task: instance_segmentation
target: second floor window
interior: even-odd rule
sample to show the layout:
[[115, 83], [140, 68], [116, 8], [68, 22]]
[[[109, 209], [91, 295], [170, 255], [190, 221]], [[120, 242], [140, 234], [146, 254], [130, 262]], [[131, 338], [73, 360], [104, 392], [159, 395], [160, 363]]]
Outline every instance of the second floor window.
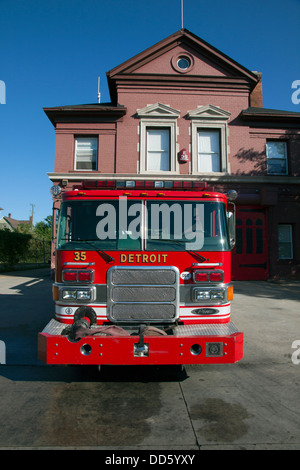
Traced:
[[179, 169], [177, 157], [178, 148], [177, 139], [178, 132], [177, 121], [181, 112], [162, 103], [156, 103], [137, 110], [137, 116], [139, 119], [139, 128], [138, 126], [139, 142], [138, 146], [139, 154], [139, 163], [138, 172], [142, 174], [150, 172], [153, 174], [174, 174], [179, 173]]
[[147, 171], [170, 171], [170, 128], [147, 128]]
[[213, 105], [207, 105], [199, 106], [195, 109], [187, 113], [187, 117], [191, 120], [191, 139], [192, 161], [192, 173], [205, 175], [220, 174], [218, 175], [229, 173], [228, 150], [228, 122], [230, 118], [230, 112], [222, 109]]
[[198, 134], [198, 172], [210, 173], [211, 172], [221, 172], [220, 145], [220, 131], [211, 129], [207, 130], [203, 129], [198, 129], [197, 136]]
[[93, 171], [97, 170], [98, 150], [98, 137], [76, 137], [75, 142], [75, 170], [88, 170]]
[[266, 144], [267, 168], [267, 174], [272, 175], [287, 175], [288, 171], [287, 166], [287, 143], [283, 141], [268, 141]]

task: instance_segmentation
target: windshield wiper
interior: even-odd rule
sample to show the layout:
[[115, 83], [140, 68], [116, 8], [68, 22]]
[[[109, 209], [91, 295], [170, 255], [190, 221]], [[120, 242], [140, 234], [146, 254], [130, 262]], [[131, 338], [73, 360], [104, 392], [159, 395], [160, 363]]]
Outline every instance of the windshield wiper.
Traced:
[[116, 260], [112, 257], [108, 254], [102, 250], [101, 250], [93, 243], [91, 242], [95, 241], [99, 241], [96, 239], [88, 239], [90, 240], [84, 239], [74, 239], [71, 241], [76, 241], [85, 243], [89, 245], [95, 249], [100, 255], [100, 253], [105, 257], [106, 257], [108, 261], [106, 261], [110, 263]]
[[188, 252], [193, 254], [195, 256], [200, 259], [201, 262], [209, 261], [208, 259], [196, 252], [195, 251], [187, 250]]
[[[186, 242], [181, 242], [177, 240], [171, 239], [166, 239], [163, 238], [159, 239], [151, 239], [151, 242], [155, 241], [154, 240], [159, 242], [161, 241], [166, 242], [170, 242], [175, 244], [181, 247], [182, 249], [182, 245]], [[191, 250], [182, 250], [192, 254], [198, 258], [199, 258], [201, 262], [202, 262], [208, 261], [208, 259], [196, 252]]]

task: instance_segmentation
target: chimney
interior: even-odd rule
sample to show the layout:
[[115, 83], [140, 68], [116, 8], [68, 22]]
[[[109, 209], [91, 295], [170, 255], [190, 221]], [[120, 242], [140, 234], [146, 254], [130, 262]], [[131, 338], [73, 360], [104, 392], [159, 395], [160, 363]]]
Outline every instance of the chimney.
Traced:
[[257, 107], [262, 108], [263, 106], [262, 86], [262, 73], [256, 72], [252, 72], [257, 75], [258, 79], [259, 80], [254, 88], [250, 94], [249, 100], [251, 102], [249, 103], [250, 107]]
[[8, 217], [11, 218], [11, 213], [10, 214], [9, 212]]

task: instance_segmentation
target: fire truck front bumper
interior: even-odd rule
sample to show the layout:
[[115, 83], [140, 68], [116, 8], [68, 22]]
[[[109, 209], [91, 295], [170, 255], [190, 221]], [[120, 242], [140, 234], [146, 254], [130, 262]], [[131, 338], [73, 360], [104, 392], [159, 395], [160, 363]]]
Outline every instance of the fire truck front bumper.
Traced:
[[65, 325], [52, 319], [42, 332], [38, 334], [38, 356], [41, 361], [48, 364], [99, 365], [174, 365], [235, 363], [243, 358], [243, 333], [238, 331], [236, 327], [232, 322], [224, 324], [185, 325], [174, 327], [172, 335], [156, 336], [108, 336], [92, 334], [75, 341], [70, 340], [68, 336], [62, 334]]

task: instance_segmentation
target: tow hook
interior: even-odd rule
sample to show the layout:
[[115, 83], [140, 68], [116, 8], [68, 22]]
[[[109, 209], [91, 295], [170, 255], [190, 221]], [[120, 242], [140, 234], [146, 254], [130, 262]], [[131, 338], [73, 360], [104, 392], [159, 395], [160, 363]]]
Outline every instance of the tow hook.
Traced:
[[145, 343], [144, 340], [144, 331], [146, 327], [146, 325], [141, 325], [139, 329], [139, 341], [138, 343], [134, 343], [134, 357], [148, 357], [149, 355], [149, 344]]

